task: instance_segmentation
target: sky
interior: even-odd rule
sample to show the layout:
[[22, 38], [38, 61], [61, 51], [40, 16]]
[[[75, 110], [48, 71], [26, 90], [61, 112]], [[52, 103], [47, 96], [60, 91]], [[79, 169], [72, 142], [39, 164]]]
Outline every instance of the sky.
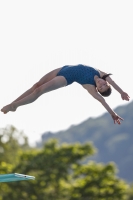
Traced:
[[[0, 103], [0, 109], [4, 106], [10, 103], [23, 93], [30, 88], [46, 74], [50, 71], [65, 65], [85, 64], [99, 69], [105, 72], [113, 74], [112, 78], [124, 91], [128, 93], [132, 102], [133, 97], [132, 82], [132, 71], [133, 61], [132, 57], [133, 53], [133, 31], [132, 27], [133, 21], [133, 11], [132, 0], [124, 1], [126, 0], [83, 0], [41, 0], [37, 1], [33, 0], [25, 0], [21, 1], [15, 0], [0, 0], [0, 72], [1, 70], [0, 87], [1, 94]], [[36, 141], [39, 141], [42, 133], [50, 131], [54, 133], [58, 131], [67, 129], [72, 125], [78, 124], [91, 117], [97, 117], [106, 112], [105, 108], [95, 100], [77, 83], [73, 84], [63, 88], [44, 94], [31, 104], [19, 107], [16, 112], [10, 112], [5, 115], [1, 112], [0, 115], [0, 128], [4, 128], [8, 125], [13, 125], [19, 130], [24, 132], [28, 136], [30, 144], [34, 145]], [[105, 99], [113, 110], [118, 106], [129, 103], [122, 100], [119, 93], [113, 90], [112, 95]]]

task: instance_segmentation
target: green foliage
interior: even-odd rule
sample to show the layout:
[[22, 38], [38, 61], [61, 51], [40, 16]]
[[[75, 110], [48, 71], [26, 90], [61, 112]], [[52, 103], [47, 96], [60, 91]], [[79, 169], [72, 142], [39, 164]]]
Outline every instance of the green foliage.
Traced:
[[127, 192], [128, 196], [128, 200], [133, 200], [133, 184], [131, 184]]
[[[17, 172], [18, 173], [32, 175], [36, 177], [35, 180], [4, 183], [0, 183], [0, 200], [44, 200], [111, 200], [128, 200], [126, 195], [129, 190], [127, 184], [116, 176], [117, 171], [116, 167], [114, 163], [102, 164], [98, 164], [94, 162], [90, 162], [87, 164], [82, 165], [82, 161], [88, 157], [92, 156], [96, 151], [96, 150], [91, 143], [79, 144], [81, 143], [69, 144], [58, 144], [56, 140], [51, 140], [46, 143], [45, 144], [42, 149], [37, 149], [29, 148], [29, 146], [23, 146], [19, 144], [18, 140], [12, 138], [8, 141], [3, 143], [1, 139], [1, 146], [4, 147], [5, 153], [5, 161], [3, 156], [1, 160], [0, 170], [0, 174]], [[13, 154], [8, 152], [7, 149], [15, 154]], [[16, 145], [14, 149], [13, 144]], [[12, 133], [12, 127], [11, 129], [11, 135]], [[9, 130], [8, 134], [10, 135]]]
[[25, 150], [29, 148], [30, 148], [28, 144], [28, 140], [27, 138], [21, 130], [21, 132], [17, 130], [14, 126], [8, 126], [5, 128], [0, 129], [0, 165], [3, 161], [8, 163], [17, 162], [17, 156], [19, 152], [20, 151]]
[[[70, 185], [71, 180], [72, 166], [73, 163], [80, 165], [79, 163], [82, 159], [95, 153], [95, 150], [92, 144], [86, 144], [82, 145], [80, 144], [70, 145], [64, 144], [60, 147], [55, 140], [49, 142], [45, 144], [44, 148], [40, 150], [31, 150], [20, 154], [19, 165], [14, 168], [14, 171], [32, 175], [36, 176], [36, 180], [28, 182], [22, 182], [9, 184], [13, 191], [15, 187], [16, 193], [9, 192], [8, 196], [13, 199], [25, 198], [28, 199], [35, 199], [35, 197], [40, 200], [47, 199], [51, 200], [58, 199], [68, 199], [70, 193], [71, 183]], [[8, 200], [7, 194], [4, 198]], [[18, 196], [16, 196], [17, 192]]]
[[89, 162], [88, 165], [81, 166], [75, 168], [74, 177], [76, 177], [77, 178], [75, 182], [74, 181], [74, 186], [72, 190], [72, 195], [70, 199], [73, 200], [81, 200], [79, 199], [88, 200], [110, 200], [114, 199], [115, 200], [119, 200], [119, 199], [123, 200], [127, 199], [126, 192], [128, 185], [123, 181], [119, 179], [115, 176], [116, 170], [114, 163], [110, 163], [106, 165], [101, 164], [97, 164], [94, 162]]
[[[28, 144], [27, 136], [26, 138], [23, 133], [23, 132], [18, 131], [15, 127], [11, 126], [8, 126], [5, 128], [0, 129], [0, 174], [3, 174], [14, 173], [14, 166], [18, 164], [19, 162], [19, 154], [25, 150], [30, 148]], [[5, 183], [0, 183], [0, 200], [3, 200], [3, 197], [5, 193], [7, 193], [12, 192], [11, 188], [7, 186], [9, 185]]]

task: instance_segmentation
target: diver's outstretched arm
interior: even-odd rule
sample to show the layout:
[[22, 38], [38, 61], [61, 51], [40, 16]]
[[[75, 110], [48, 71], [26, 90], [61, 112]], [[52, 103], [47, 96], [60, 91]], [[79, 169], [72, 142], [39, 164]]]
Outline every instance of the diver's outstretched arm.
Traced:
[[83, 86], [93, 97], [101, 103], [108, 112], [108, 114], [109, 112], [115, 124], [118, 123], [116, 124], [121, 124], [121, 120], [123, 120], [123, 118], [122, 118], [115, 113], [106, 102], [104, 98], [98, 93], [95, 87], [87, 87], [87, 88]]
[[118, 123], [116, 124], [121, 124], [121, 120], [123, 120], [123, 118], [122, 118], [115, 113], [109, 106], [106, 102], [107, 101], [104, 100], [100, 101], [101, 103], [110, 114], [114, 122], [114, 124]]
[[108, 81], [110, 85], [112, 85], [115, 90], [120, 93], [122, 99], [128, 101], [129, 101], [130, 98], [128, 94], [121, 89], [115, 82], [114, 79], [113, 81], [111, 77], [107, 77], [106, 79], [107, 83]]

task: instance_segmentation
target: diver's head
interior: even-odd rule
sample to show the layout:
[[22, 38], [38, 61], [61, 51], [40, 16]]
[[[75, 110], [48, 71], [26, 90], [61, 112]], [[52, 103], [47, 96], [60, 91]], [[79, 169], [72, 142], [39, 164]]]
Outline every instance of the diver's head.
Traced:
[[112, 74], [108, 74], [106, 75], [105, 75], [101, 78], [97, 78], [96, 81], [96, 86], [98, 91], [102, 96], [106, 97], [110, 95], [112, 91], [110, 84], [106, 81], [106, 77], [107, 77]]

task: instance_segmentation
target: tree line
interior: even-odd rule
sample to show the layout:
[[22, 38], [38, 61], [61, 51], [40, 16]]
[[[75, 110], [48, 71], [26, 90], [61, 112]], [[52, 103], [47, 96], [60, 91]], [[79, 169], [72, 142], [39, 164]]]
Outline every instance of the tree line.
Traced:
[[23, 181], [4, 183], [0, 183], [0, 200], [47, 200], [113, 200], [133, 200], [133, 186], [116, 176], [118, 170], [114, 162], [110, 162], [106, 164], [98, 163], [90, 161], [86, 164], [84, 164], [85, 159], [95, 154], [97, 150], [93, 145], [89, 142], [82, 144], [78, 143], [70, 144], [65, 143], [59, 144], [57, 140], [50, 140], [44, 144], [42, 148], [39, 149], [30, 147], [28, 143], [28, 139], [23, 132], [18, 131], [15, 127], [11, 126], [5, 128], [0, 130], [0, 174], [16, 173], [27, 174], [33, 176], [35, 176], [36, 180]]

